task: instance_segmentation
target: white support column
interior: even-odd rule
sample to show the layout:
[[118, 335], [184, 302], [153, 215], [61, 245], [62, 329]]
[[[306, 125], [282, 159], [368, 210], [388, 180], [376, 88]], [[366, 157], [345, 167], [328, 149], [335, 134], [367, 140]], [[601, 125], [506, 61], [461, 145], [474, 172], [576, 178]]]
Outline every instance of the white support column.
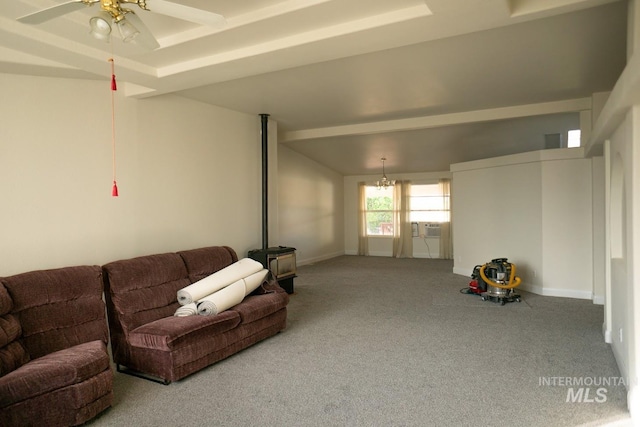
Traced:
[[611, 247], [610, 243], [611, 235], [610, 225], [611, 219], [611, 156], [610, 141], [606, 140], [603, 145], [603, 149], [605, 161], [605, 251], [605, 297], [604, 316], [603, 331], [605, 342], [611, 345], [612, 341], [612, 300], [611, 277]]

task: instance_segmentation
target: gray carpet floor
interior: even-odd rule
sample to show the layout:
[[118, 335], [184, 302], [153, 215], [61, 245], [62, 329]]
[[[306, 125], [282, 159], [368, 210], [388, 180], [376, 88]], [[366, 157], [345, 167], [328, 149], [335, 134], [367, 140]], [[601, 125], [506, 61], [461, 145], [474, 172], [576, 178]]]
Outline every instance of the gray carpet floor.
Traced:
[[[596, 395], [597, 382], [620, 377], [611, 349], [602, 337], [603, 307], [586, 300], [546, 297], [522, 292], [522, 301], [501, 305], [459, 292], [468, 285], [470, 278], [452, 274], [452, 261], [444, 260], [343, 256], [299, 268], [289, 306], [288, 329], [181, 381], [166, 386], [119, 373], [114, 374], [115, 405], [87, 424], [93, 426], [385, 426], [571, 426], [628, 425], [625, 387], [608, 384], [600, 395]], [[569, 388], [566, 383], [550, 385], [554, 378], [575, 378], [595, 382], [581, 402], [567, 400]]]

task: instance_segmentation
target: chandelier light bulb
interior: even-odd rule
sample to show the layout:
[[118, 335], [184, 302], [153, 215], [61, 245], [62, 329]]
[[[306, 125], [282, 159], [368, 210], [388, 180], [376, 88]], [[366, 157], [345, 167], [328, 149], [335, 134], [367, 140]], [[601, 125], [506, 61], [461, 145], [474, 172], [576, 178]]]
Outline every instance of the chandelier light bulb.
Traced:
[[103, 11], [97, 15], [90, 18], [90, 34], [95, 38], [102, 41], [109, 42], [111, 31], [111, 24], [110, 26], [111, 16]]
[[140, 34], [139, 30], [136, 27], [123, 17], [121, 19], [117, 19], [116, 22], [118, 28], [124, 42], [126, 43], [131, 41]]

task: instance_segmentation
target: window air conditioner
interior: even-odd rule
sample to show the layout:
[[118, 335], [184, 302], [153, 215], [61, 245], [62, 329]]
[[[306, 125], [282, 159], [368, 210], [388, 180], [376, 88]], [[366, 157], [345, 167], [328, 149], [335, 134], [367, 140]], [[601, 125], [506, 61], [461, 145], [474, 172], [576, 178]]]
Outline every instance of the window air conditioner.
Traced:
[[438, 237], [438, 239], [441, 235], [441, 232], [440, 223], [425, 223], [425, 237]]

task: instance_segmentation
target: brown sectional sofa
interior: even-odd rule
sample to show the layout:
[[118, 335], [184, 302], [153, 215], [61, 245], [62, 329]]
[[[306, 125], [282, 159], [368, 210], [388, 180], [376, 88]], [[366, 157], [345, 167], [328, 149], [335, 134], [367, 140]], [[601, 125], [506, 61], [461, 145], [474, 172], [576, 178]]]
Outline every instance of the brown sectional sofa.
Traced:
[[[154, 377], [165, 383], [177, 380], [245, 348], [284, 329], [286, 325], [288, 295], [274, 280], [262, 285], [235, 307], [214, 316], [175, 317], [178, 290], [219, 270], [238, 260], [236, 253], [230, 247], [208, 247], [181, 252], [146, 256], [113, 262], [103, 266], [81, 266], [28, 272], [0, 279], [0, 426], [69, 426], [83, 424], [110, 406], [113, 401], [113, 374], [107, 349], [108, 337], [110, 333], [113, 361], [118, 365]], [[103, 298], [103, 290], [108, 313], [109, 331]]]
[[260, 287], [239, 304], [226, 311], [213, 316], [201, 316], [173, 317], [178, 306], [177, 291], [237, 261], [238, 257], [232, 248], [224, 246], [216, 246], [172, 253], [151, 255], [112, 262], [103, 266], [103, 270], [113, 358], [119, 371], [141, 375], [167, 384], [180, 379], [241, 350], [284, 329], [286, 325], [288, 294], [274, 281]]
[[58, 426], [79, 425], [92, 418], [112, 404], [113, 373], [106, 347], [108, 335], [103, 296], [102, 272], [100, 266], [80, 266], [51, 270], [34, 271], [0, 279], [0, 426], [25, 426], [29, 425]]

